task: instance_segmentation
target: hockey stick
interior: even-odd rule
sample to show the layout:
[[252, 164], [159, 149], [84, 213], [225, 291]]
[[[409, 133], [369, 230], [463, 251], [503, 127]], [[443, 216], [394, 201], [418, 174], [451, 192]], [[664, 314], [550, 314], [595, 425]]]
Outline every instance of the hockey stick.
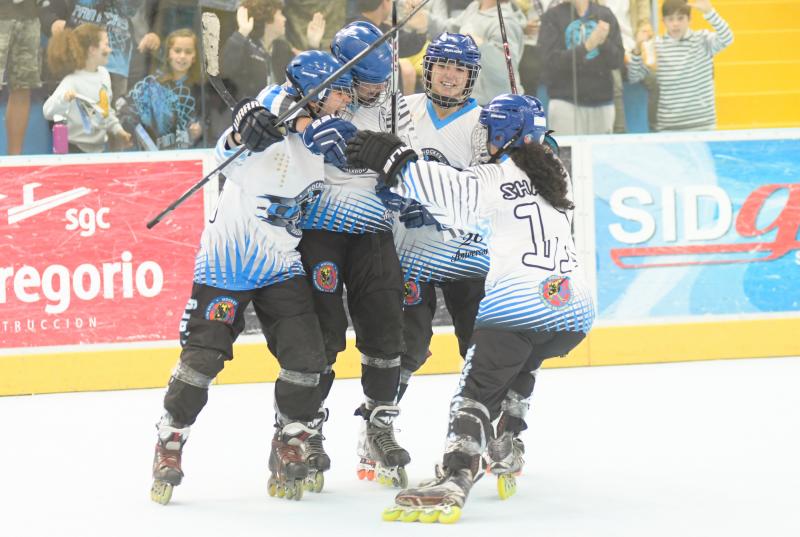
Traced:
[[[346, 72], [362, 59], [393, 36], [412, 17], [431, 0], [423, 0], [412, 12], [378, 39], [355, 56], [308, 93], [274, 121], [276, 126], [282, 124], [322, 91], [328, 88]], [[189, 189], [154, 218], [145, 225], [150, 230], [161, 221], [165, 216], [171, 212], [199, 190], [217, 174], [247, 150], [246, 146], [242, 145], [229, 157], [218, 166]]]
[[497, 0], [496, 6], [497, 4], [498, 17], [506, 64], [507, 66], [510, 85], [512, 93], [517, 94], [518, 93], [512, 64], [510, 47], [508, 42], [500, 0]]
[[216, 14], [209, 12], [204, 12], [201, 19], [202, 31], [202, 39], [206, 70], [209, 82], [230, 109], [234, 108], [236, 102], [226, 87], [219, 75], [219, 45], [220, 23]]
[[[397, 94], [399, 83], [399, 32], [396, 32], [392, 39], [392, 77], [391, 116], [392, 122], [391, 131], [396, 136], [398, 127]], [[391, 22], [393, 26], [397, 26], [397, 4], [399, 0], [393, 0], [392, 5]]]

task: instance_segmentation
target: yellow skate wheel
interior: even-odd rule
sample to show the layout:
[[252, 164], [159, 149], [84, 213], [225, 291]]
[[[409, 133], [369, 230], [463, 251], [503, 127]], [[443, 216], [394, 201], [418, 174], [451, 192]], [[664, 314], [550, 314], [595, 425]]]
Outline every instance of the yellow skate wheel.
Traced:
[[419, 521], [423, 523], [432, 523], [436, 522], [439, 518], [441, 511], [435, 509], [423, 510], [419, 515]]
[[460, 519], [461, 513], [461, 508], [457, 506], [451, 506], [448, 510], [444, 510], [440, 512], [438, 518], [438, 522], [444, 524], [451, 524], [456, 522]]
[[382, 485], [390, 485], [390, 483], [387, 477], [381, 474], [379, 474], [377, 478], [378, 483]]
[[506, 500], [515, 494], [516, 490], [516, 480], [514, 476], [510, 474], [503, 474], [498, 476], [497, 487], [498, 494], [501, 500]]
[[268, 495], [271, 497], [275, 497], [277, 493], [277, 488], [278, 484], [276, 479], [274, 477], [270, 477], [268, 481]]
[[406, 510], [405, 510], [400, 514], [399, 519], [402, 522], [416, 522], [419, 518], [420, 510], [415, 508], [411, 508]]
[[153, 501], [162, 505], [167, 505], [171, 499], [173, 488], [172, 484], [163, 481], [155, 480], [151, 487], [151, 498]]
[[397, 506], [387, 508], [383, 511], [382, 516], [383, 521], [391, 521], [389, 522], [397, 521], [403, 512], [403, 509]]
[[299, 479], [294, 481], [293, 487], [294, 491], [293, 499], [296, 501], [300, 501], [302, 499], [304, 491], [304, 480]]
[[312, 492], [319, 493], [323, 490], [324, 486], [324, 476], [323, 472], [317, 471], [314, 477], [313, 488], [310, 489]]
[[286, 483], [281, 481], [279, 481], [277, 485], [277, 487], [276, 494], [278, 498], [283, 498], [285, 497], [287, 492], [286, 488]]

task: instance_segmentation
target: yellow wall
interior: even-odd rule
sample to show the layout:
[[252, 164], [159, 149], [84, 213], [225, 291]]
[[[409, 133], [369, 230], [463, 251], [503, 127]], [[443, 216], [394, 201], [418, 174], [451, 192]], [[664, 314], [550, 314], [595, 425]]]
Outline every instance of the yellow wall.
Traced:
[[[715, 66], [718, 125], [719, 129], [740, 129], [794, 127], [800, 126], [800, 0], [713, 0], [714, 7], [729, 24], [734, 34], [734, 43], [715, 58]], [[711, 29], [709, 25], [695, 9], [692, 14], [692, 27], [696, 29]], [[661, 14], [659, 1], [658, 19]]]
[[[800, 355], [800, 318], [769, 319], [594, 328], [587, 339], [566, 358], [548, 360], [544, 367], [561, 367], [630, 364], [736, 358]], [[128, 349], [0, 356], [0, 395], [14, 395], [61, 392], [164, 387], [178, 356], [179, 348], [175, 347]], [[219, 376], [216, 382], [222, 384], [274, 381], [278, 372], [277, 361], [269, 355], [264, 342], [235, 345], [235, 358]], [[453, 334], [437, 334], [431, 344], [432, 355], [419, 374], [452, 373], [460, 371], [461, 361]], [[360, 376], [360, 356], [350, 340], [347, 350], [340, 355], [336, 368], [338, 378], [352, 378]]]

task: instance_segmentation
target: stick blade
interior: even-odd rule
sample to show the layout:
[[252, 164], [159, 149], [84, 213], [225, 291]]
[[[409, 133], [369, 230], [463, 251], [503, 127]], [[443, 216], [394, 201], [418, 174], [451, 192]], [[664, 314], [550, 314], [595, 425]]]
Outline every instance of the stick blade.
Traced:
[[214, 14], [209, 12], [204, 12], [201, 19], [203, 47], [204, 51], [206, 67], [206, 72], [211, 76], [219, 76], [219, 46], [220, 24], [218, 17]]

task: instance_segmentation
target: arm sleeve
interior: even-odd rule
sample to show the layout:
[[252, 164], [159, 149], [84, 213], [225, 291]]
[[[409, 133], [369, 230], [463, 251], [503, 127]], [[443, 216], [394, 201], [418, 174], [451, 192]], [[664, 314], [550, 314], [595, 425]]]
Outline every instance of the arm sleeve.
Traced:
[[481, 193], [480, 180], [473, 172], [468, 170], [461, 172], [448, 166], [438, 163], [418, 160], [410, 163], [403, 170], [401, 182], [390, 190], [405, 198], [416, 200], [426, 208], [434, 219], [442, 225], [467, 231], [481, 232], [480, 219], [479, 215], [481, 211], [480, 197]]
[[43, 105], [43, 115], [48, 120], [53, 120], [54, 116], [58, 114], [66, 117], [71, 103], [64, 100], [63, 96], [66, 91], [72, 88], [71, 78], [68, 74], [59, 84], [51, 96], [49, 96]]
[[234, 80], [250, 76], [242, 71], [242, 59], [247, 57], [249, 53], [248, 39], [236, 30], [226, 41], [222, 49], [222, 53], [220, 59], [220, 74], [222, 78]]
[[703, 17], [711, 24], [715, 32], [705, 32], [706, 42], [710, 55], [715, 55], [733, 43], [733, 33], [726, 21], [715, 11], [711, 11]]
[[644, 79], [648, 71], [647, 67], [644, 64], [641, 55], [631, 54], [627, 68], [628, 74], [628, 81], [631, 83], [637, 83]]
[[624, 51], [619, 24], [616, 18], [610, 12], [610, 19], [604, 19], [609, 23], [610, 27], [608, 36], [604, 43], [599, 46], [599, 56], [593, 61], [600, 61], [608, 70], [621, 69], [624, 64]]

